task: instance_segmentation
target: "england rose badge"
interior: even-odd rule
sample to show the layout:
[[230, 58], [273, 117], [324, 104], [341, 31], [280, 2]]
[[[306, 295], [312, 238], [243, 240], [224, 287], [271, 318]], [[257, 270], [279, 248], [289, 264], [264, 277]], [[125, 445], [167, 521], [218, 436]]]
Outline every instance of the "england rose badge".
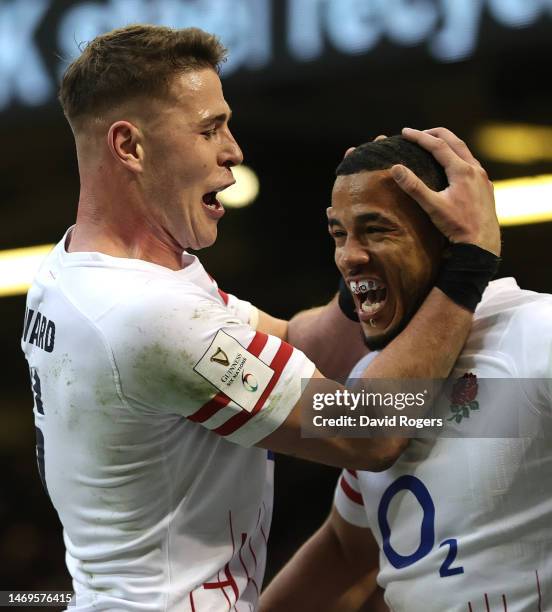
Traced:
[[479, 403], [476, 399], [478, 391], [478, 387], [477, 376], [472, 373], [465, 373], [463, 376], [458, 378], [453, 386], [450, 399], [451, 399], [450, 410], [452, 414], [448, 421], [455, 420], [458, 424], [465, 418], [470, 418], [470, 411], [479, 410]]

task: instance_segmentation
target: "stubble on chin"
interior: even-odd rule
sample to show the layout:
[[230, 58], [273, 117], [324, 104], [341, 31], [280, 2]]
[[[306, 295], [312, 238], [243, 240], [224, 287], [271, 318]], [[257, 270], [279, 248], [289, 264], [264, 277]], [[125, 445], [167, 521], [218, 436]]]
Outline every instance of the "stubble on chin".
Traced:
[[371, 351], [382, 350], [400, 334], [407, 326], [423, 302], [427, 294], [427, 292], [419, 298], [417, 302], [398, 324], [397, 326], [390, 330], [381, 334], [369, 336], [364, 334], [362, 330], [364, 344]]
[[395, 332], [391, 332], [377, 335], [372, 335], [368, 336], [363, 333], [363, 341], [366, 347], [371, 351], [378, 351], [382, 350], [401, 332], [399, 331]]

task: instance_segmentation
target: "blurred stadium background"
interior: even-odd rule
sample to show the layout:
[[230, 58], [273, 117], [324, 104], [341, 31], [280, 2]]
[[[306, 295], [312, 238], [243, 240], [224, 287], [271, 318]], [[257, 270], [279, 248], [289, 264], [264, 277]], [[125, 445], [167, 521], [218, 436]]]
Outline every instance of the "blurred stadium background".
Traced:
[[[537, 204], [541, 215], [505, 226], [502, 275], [514, 275], [524, 288], [552, 292], [551, 222], [552, 192], [547, 176], [552, 173], [552, 81], [552, 0], [115, 0], [91, 2], [36, 0], [1, 0], [0, 5], [0, 132], [1, 136], [0, 311], [0, 352], [2, 375], [0, 435], [0, 589], [71, 589], [64, 563], [60, 524], [40, 485], [35, 465], [32, 403], [26, 366], [18, 344], [24, 309], [22, 253], [5, 251], [57, 242], [74, 219], [78, 193], [78, 176], [72, 137], [56, 101], [57, 80], [69, 60], [78, 53], [78, 46], [97, 34], [128, 23], [145, 22], [181, 27], [195, 25], [218, 34], [231, 51], [223, 75], [226, 96], [234, 111], [233, 130], [259, 183], [258, 195], [249, 205], [229, 210], [219, 226], [219, 242], [200, 256], [221, 287], [280, 317], [288, 317], [300, 309], [326, 302], [338, 282], [324, 220], [335, 168], [346, 148], [383, 134], [397, 133], [404, 125], [422, 128], [444, 124], [465, 139], [495, 181], [541, 176], [537, 182], [506, 183], [499, 196], [518, 218]], [[324, 518], [330, 506], [336, 472], [327, 468], [278, 457], [275, 511], [269, 550], [268, 579]]]

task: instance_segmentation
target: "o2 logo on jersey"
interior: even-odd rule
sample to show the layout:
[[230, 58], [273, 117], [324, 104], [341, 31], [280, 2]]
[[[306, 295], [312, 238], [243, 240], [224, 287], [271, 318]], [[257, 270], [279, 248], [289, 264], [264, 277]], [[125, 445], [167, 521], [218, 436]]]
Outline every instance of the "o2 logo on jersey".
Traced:
[[258, 388], [258, 382], [255, 376], [251, 373], [243, 373], [242, 376], [242, 384], [247, 390], [251, 392], [255, 392]]
[[[382, 536], [383, 550], [390, 563], [397, 569], [402, 569], [412, 565], [426, 556], [433, 550], [435, 543], [435, 507], [430, 492], [421, 480], [411, 475], [403, 475], [393, 482], [385, 491], [381, 498], [378, 510], [378, 522]], [[420, 532], [420, 542], [418, 547], [411, 555], [402, 555], [395, 550], [390, 542], [391, 534], [391, 528], [388, 521], [388, 512], [391, 501], [400, 491], [409, 491], [415, 496], [423, 511], [423, 517]], [[438, 547], [449, 546], [449, 551], [439, 570], [439, 576], [446, 577], [464, 573], [464, 568], [461, 566], [453, 568], [451, 566], [456, 559], [457, 553], [457, 539], [444, 540]]]

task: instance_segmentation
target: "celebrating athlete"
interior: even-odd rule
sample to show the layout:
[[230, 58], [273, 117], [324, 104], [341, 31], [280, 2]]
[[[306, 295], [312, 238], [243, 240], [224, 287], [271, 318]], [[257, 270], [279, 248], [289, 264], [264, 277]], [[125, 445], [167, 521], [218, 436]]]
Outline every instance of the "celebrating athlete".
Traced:
[[[229, 129], [231, 111], [224, 98], [217, 70], [225, 52], [215, 37], [199, 30], [134, 25], [96, 37], [67, 69], [61, 85], [60, 100], [75, 137], [81, 184], [76, 223], [48, 256], [29, 292], [22, 343], [31, 370], [39, 465], [44, 484], [61, 520], [78, 610], [214, 610], [255, 608], [263, 575], [272, 504], [272, 450], [334, 465], [377, 470], [390, 466], [407, 444], [400, 438], [373, 440], [300, 439], [300, 413], [310, 394], [302, 391], [301, 379], [341, 376], [363, 351], [357, 324], [342, 314], [337, 297], [324, 308], [304, 313], [288, 323], [270, 316], [221, 290], [187, 248], [200, 249], [214, 244], [224, 211], [216, 194], [233, 183], [232, 167], [242, 162], [242, 154]], [[470, 243], [464, 263], [482, 270], [477, 283], [451, 263], [441, 267], [440, 280], [409, 325], [365, 372], [366, 376], [447, 376], [473, 320], [470, 305], [491, 277], [500, 245], [491, 185], [481, 167], [455, 143], [411, 129], [408, 137], [424, 142], [446, 169], [451, 185], [444, 193], [429, 191], [406, 167], [395, 166], [392, 179], [421, 204], [451, 243]], [[309, 345], [309, 357], [298, 349]]]
[[[332, 513], [317, 533], [303, 546], [262, 595], [261, 612], [357, 611], [368, 597], [372, 600], [363, 610], [392, 610], [396, 612], [474, 612], [484, 610], [552, 610], [552, 494], [552, 451], [548, 437], [444, 437], [414, 439], [392, 467], [379, 473], [344, 469], [337, 485]], [[351, 287], [360, 312], [369, 292], [358, 290], [358, 282], [386, 283], [386, 303], [370, 315], [376, 326], [361, 321], [367, 347], [375, 351], [384, 348], [407, 325], [430, 290], [446, 245], [427, 217], [391, 179], [389, 168], [398, 162], [411, 168], [432, 190], [447, 189], [447, 179], [437, 163], [425, 150], [399, 136], [357, 147], [339, 166], [328, 217], [338, 268]], [[552, 397], [549, 384], [552, 350], [552, 296], [521, 290], [512, 278], [490, 282], [476, 311], [472, 330], [450, 376], [459, 379], [447, 424], [459, 434], [475, 420], [487, 425], [513, 419], [502, 431], [523, 433], [525, 421], [534, 421], [533, 432], [550, 432]], [[351, 379], [362, 377], [369, 361], [378, 362], [372, 351], [362, 358], [351, 373]], [[519, 387], [521, 402], [508, 411], [508, 392]], [[505, 389], [492, 380], [483, 386], [478, 379], [521, 379]], [[438, 128], [431, 134], [450, 138], [450, 133]], [[382, 603], [378, 586], [383, 588], [388, 608]], [[476, 429], [492, 436], [492, 427]]]

